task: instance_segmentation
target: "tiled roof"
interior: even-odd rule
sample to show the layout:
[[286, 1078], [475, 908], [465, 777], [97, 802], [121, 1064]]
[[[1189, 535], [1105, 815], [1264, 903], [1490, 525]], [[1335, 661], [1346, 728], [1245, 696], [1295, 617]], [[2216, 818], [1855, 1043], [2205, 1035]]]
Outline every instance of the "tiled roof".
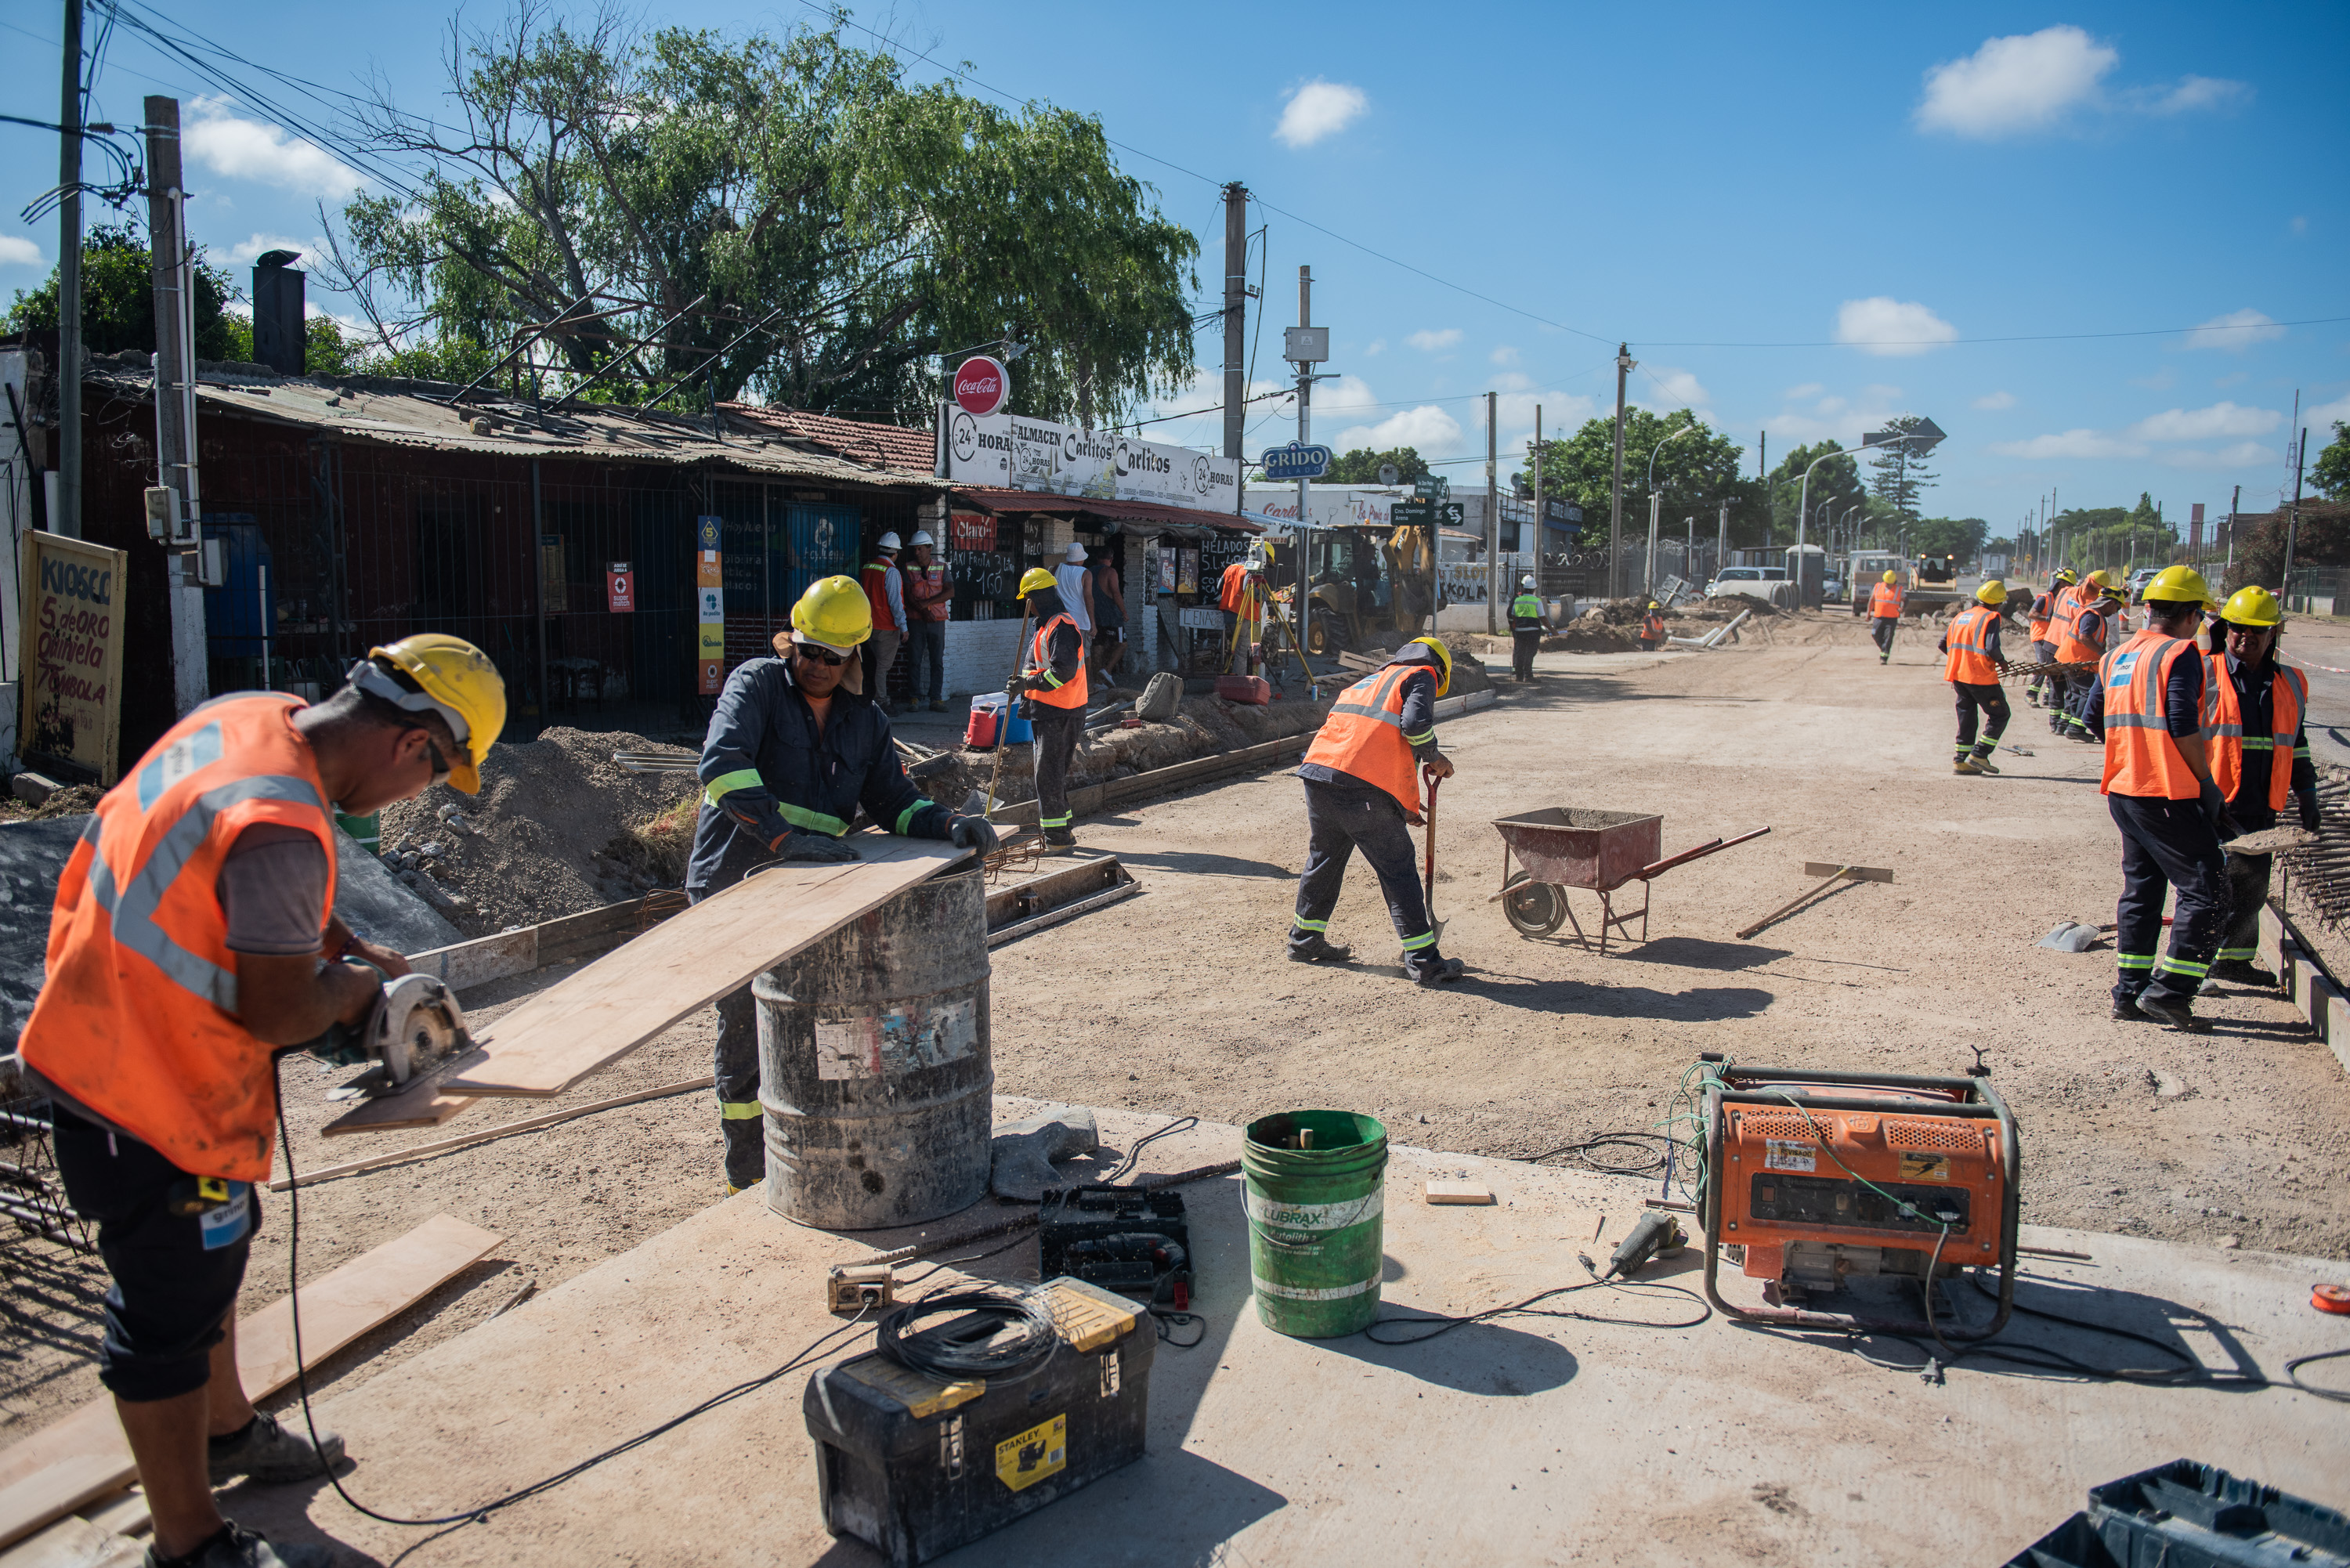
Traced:
[[936, 471], [936, 437], [931, 430], [866, 421], [834, 415], [764, 405], [724, 403], [720, 406], [736, 420], [765, 426], [806, 441], [822, 451], [862, 463], [929, 475]]

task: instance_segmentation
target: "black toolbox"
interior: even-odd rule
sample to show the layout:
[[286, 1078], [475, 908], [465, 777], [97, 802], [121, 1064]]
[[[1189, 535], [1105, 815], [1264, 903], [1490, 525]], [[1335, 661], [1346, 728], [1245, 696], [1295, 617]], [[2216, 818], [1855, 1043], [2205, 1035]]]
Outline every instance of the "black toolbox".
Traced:
[[2089, 1490], [2089, 1507], [2007, 1562], [2003, 1568], [2245, 1568], [2269, 1564], [2305, 1568], [2350, 1564], [2350, 1521], [2342, 1513], [2191, 1459], [2181, 1459]]
[[[817, 1449], [820, 1506], [828, 1531], [865, 1542], [898, 1568], [928, 1562], [1017, 1520], [1143, 1456], [1149, 1375], [1157, 1345], [1156, 1325], [1144, 1308], [1081, 1280], [1062, 1277], [1045, 1282], [1061, 1345], [1041, 1369], [1016, 1379], [941, 1381], [871, 1352], [816, 1372], [804, 1395], [804, 1416]], [[951, 1320], [923, 1333], [952, 1335], [962, 1320]]]
[[1131, 1187], [1090, 1185], [1046, 1190], [1042, 1198], [1038, 1220], [1040, 1277], [1071, 1276], [1149, 1303], [1189, 1308], [1192, 1280], [1186, 1211], [1181, 1195], [1170, 1189], [1145, 1190]]

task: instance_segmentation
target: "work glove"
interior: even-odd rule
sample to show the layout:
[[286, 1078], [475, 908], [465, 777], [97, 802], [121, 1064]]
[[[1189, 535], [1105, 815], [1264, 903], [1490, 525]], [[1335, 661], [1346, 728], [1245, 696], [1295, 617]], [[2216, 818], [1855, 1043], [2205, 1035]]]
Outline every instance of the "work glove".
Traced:
[[2204, 782], [2199, 790], [2199, 805], [2207, 820], [2217, 829], [2225, 815], [2225, 799], [2215, 782]]
[[999, 836], [989, 822], [981, 816], [958, 815], [951, 818], [949, 826], [949, 840], [958, 846], [975, 850], [983, 855], [991, 853], [997, 847]]
[[1039, 684], [1035, 679], [1025, 676], [1014, 676], [1007, 681], [1005, 690], [1008, 696], [1018, 697], [1035, 688]]
[[843, 841], [822, 835], [794, 829], [782, 836], [769, 847], [779, 860], [786, 862], [833, 863], [857, 861], [861, 857], [854, 847]]
[[2314, 793], [2305, 793], [2295, 796], [2301, 825], [2304, 830], [2314, 833], [2321, 830], [2321, 820], [2317, 800]]

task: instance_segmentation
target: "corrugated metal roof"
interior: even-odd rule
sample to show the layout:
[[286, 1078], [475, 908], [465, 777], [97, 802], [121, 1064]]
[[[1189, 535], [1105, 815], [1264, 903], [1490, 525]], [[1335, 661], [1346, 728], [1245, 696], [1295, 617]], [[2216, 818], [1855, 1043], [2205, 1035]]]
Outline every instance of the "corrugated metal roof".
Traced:
[[[390, 446], [504, 457], [541, 457], [682, 465], [713, 462], [810, 482], [931, 489], [941, 486], [929, 473], [863, 465], [785, 436], [734, 433], [720, 439], [681, 416], [588, 403], [557, 411], [484, 392], [457, 407], [442, 400], [456, 388], [363, 376], [328, 379], [283, 378], [258, 367], [204, 364], [198, 369], [198, 418], [215, 412]], [[141, 353], [94, 358], [88, 379], [111, 395], [151, 402], [152, 376]]]
[[720, 404], [723, 410], [737, 420], [763, 425], [812, 443], [819, 450], [859, 462], [929, 475], [936, 471], [936, 439], [934, 431], [780, 407], [731, 402]]

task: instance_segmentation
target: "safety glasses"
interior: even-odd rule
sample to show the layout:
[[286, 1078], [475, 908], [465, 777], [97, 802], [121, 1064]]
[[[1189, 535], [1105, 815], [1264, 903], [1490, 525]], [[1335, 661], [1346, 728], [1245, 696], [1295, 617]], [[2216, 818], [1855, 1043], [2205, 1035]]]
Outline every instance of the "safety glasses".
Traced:
[[837, 652], [827, 648], [806, 642], [795, 642], [793, 646], [795, 655], [815, 663], [829, 667], [836, 667], [845, 664], [854, 654]]

